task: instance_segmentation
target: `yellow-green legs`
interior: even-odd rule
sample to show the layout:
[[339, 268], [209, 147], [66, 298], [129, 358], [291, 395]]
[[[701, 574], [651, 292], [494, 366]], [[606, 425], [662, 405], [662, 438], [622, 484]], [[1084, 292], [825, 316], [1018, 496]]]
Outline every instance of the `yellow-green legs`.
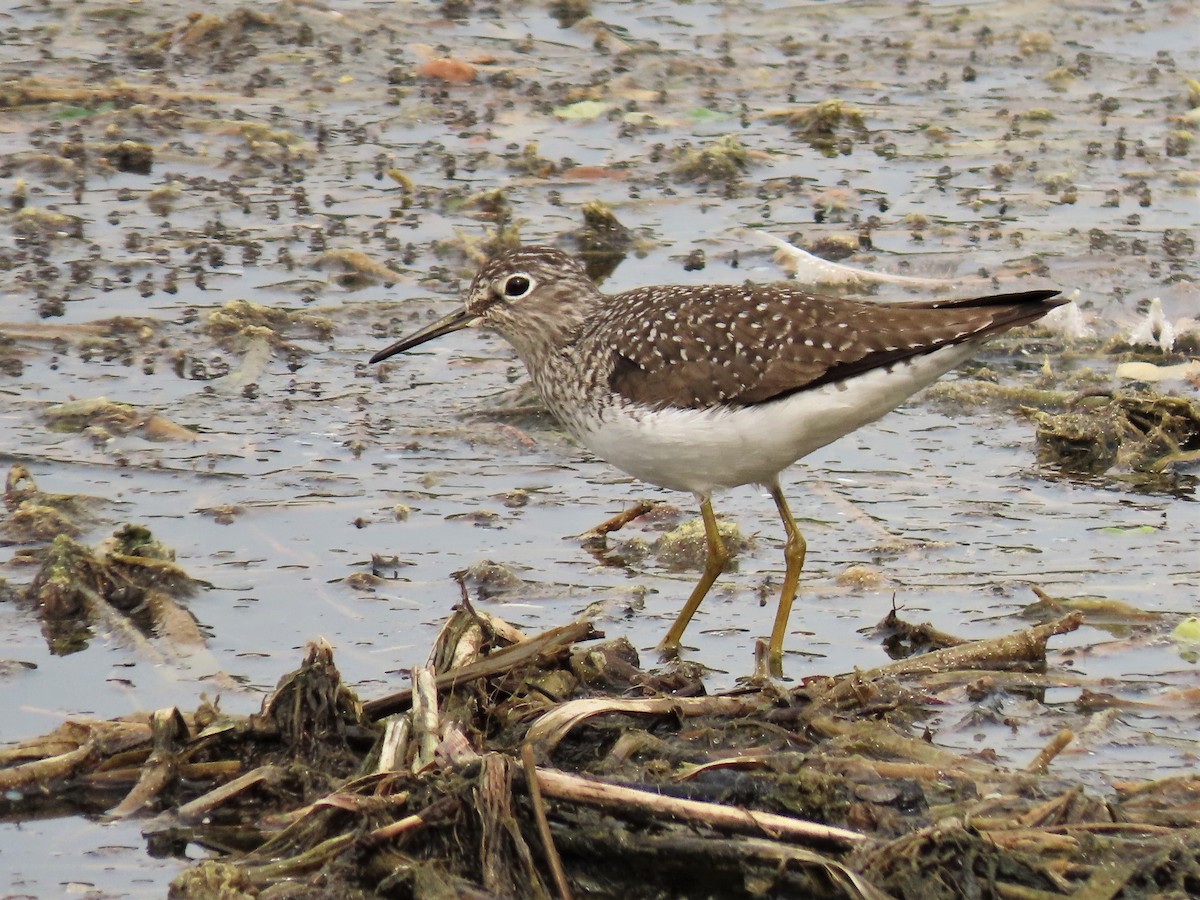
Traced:
[[677, 618], [660, 644], [658, 650], [667, 655], [675, 655], [678, 651], [682, 636], [693, 615], [717, 578], [723, 571], [731, 557], [721, 538], [709, 497], [700, 497], [700, 507], [705, 531], [707, 554], [702, 577], [695, 587]]
[[785, 576], [768, 650], [768, 661], [771, 676], [782, 677], [782, 659], [783, 643], [792, 606], [797, 592], [800, 575], [806, 555], [806, 542], [797, 527], [787, 502], [777, 481], [768, 486], [785, 529], [787, 538], [784, 550], [785, 560]]
[[[777, 481], [768, 486], [785, 529], [786, 539], [784, 551], [786, 567], [784, 581], [768, 648], [768, 663], [770, 675], [781, 678], [783, 644], [806, 553], [806, 542], [797, 527], [785, 497]], [[682, 637], [691, 619], [718, 576], [723, 572], [731, 557], [720, 535], [710, 499], [701, 496], [700, 506], [705, 532], [707, 553], [703, 573], [680, 613], [659, 646], [659, 650], [668, 656], [678, 653]]]

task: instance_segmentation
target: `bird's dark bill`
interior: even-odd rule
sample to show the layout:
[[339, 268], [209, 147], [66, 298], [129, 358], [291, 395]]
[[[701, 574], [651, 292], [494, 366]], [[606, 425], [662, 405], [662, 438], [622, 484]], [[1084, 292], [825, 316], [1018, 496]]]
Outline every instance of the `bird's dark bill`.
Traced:
[[464, 307], [389, 346], [370, 357], [370, 363], [378, 363], [396, 354], [401, 353], [434, 339], [472, 325], [478, 318]]

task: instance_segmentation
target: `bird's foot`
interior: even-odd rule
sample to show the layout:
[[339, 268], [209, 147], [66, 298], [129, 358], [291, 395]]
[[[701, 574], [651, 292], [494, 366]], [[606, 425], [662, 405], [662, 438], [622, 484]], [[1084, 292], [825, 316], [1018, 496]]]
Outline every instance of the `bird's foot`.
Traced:
[[783, 678], [782, 650], [777, 648], [768, 649], [767, 643], [759, 638], [755, 644], [755, 665], [752, 679], [755, 683], [764, 684]]
[[668, 662], [678, 660], [680, 655], [680, 644], [677, 642], [670, 642], [665, 639], [658, 644], [656, 648], [661, 662]]

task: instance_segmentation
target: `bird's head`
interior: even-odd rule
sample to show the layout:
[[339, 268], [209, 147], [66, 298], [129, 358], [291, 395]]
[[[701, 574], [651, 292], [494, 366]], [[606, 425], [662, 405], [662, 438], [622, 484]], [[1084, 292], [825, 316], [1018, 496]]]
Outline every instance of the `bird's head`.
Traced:
[[531, 246], [503, 252], [489, 259], [475, 276], [461, 306], [450, 314], [378, 352], [369, 361], [376, 363], [449, 333], [471, 326], [481, 326], [495, 330], [511, 343], [526, 361], [567, 341], [590, 311], [592, 302], [602, 297], [579, 262], [561, 251], [546, 246]]

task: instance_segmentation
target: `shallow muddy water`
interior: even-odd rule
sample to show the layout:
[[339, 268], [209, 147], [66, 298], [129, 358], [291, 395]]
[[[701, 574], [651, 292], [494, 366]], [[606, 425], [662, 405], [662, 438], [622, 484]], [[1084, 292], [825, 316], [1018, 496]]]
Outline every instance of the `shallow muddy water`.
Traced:
[[[639, 484], [571, 445], [547, 418], [523, 409], [521, 366], [496, 336], [461, 332], [377, 368], [365, 363], [374, 350], [450, 309], [499, 225], [529, 243], [559, 241], [582, 225], [582, 204], [603, 200], [638, 241], [604, 286], [783, 278], [754, 228], [809, 246], [849, 246], [848, 264], [876, 271], [963, 280], [956, 294], [1052, 285], [1077, 296], [1096, 338], [1024, 337], [999, 342], [951, 381], [987, 368], [1003, 385], [1058, 386], [1094, 368], [1100, 385], [1117, 386], [1105, 341], [1128, 332], [1156, 296], [1171, 320], [1200, 316], [1197, 114], [1188, 97], [1200, 64], [1187, 4], [591, 3], [589, 18], [563, 28], [543, 3], [270, 5], [254, 9], [215, 0], [198, 19], [189, 5], [51, 1], [2, 13], [0, 152], [5, 225], [0, 246], [0, 461], [25, 465], [43, 491], [99, 497], [98, 518], [80, 538], [93, 545], [127, 521], [146, 525], [190, 575], [212, 585], [186, 601], [207, 639], [203, 651], [136, 650], [100, 629], [76, 653], [52, 653], [34, 607], [12, 596], [0, 605], [0, 660], [17, 662], [0, 673], [0, 741], [42, 734], [70, 716], [111, 717], [221, 695], [225, 709], [252, 710], [316, 635], [328, 638], [344, 676], [366, 698], [402, 686], [460, 594], [452, 573], [491, 559], [527, 583], [483, 604], [531, 631], [589, 612], [608, 635], [626, 634], [647, 660], [698, 574], [645, 559], [593, 558], [575, 537], [638, 499], [667, 500], [694, 517], [692, 499]], [[1052, 596], [1117, 599], [1157, 618], [1091, 625], [1055, 641], [1052, 665], [1117, 698], [1103, 717], [1078, 703], [1079, 686], [982, 715], [961, 695], [929, 720], [936, 741], [1022, 763], [1062, 726], [1081, 736], [1054, 764], [1096, 788], [1191, 768], [1197, 748], [1195, 649], [1173, 643], [1169, 631], [1200, 604], [1199, 514], [1186, 477], [1176, 491], [1135, 492], [1116, 479], [1061, 479], [1036, 463], [1032, 423], [1008, 410], [967, 405], [925, 397], [804, 460], [785, 479], [810, 549], [784, 658], [789, 678], [878, 665], [887, 659], [871, 629], [892, 609], [971, 639], [1018, 628], [1034, 584]], [[147, 861], [135, 828], [66, 819], [0, 824], [0, 893], [159, 896], [177, 864]], [[751, 672], [753, 640], [768, 633], [783, 567], [781, 531], [768, 496], [746, 487], [716, 498], [716, 509], [756, 541], [703, 605], [684, 642], [719, 690]], [[47, 408], [100, 395], [194, 430], [197, 440], [160, 440], [145, 428], [50, 431]], [[241, 300], [296, 313], [269, 333], [212, 316]], [[858, 112], [823, 129], [785, 118], [829, 99]], [[0, 576], [18, 593], [34, 573], [12, 545], [0, 548]], [[345, 273], [329, 250], [360, 250], [395, 274]], [[739, 152], [694, 169], [687, 156], [728, 135]], [[152, 148], [148, 172], [112, 150], [124, 140]], [[838, 578], [855, 564], [872, 567], [879, 583], [860, 589]], [[655, 538], [653, 523], [611, 536]], [[1157, 385], [1195, 398], [1194, 383]]]

